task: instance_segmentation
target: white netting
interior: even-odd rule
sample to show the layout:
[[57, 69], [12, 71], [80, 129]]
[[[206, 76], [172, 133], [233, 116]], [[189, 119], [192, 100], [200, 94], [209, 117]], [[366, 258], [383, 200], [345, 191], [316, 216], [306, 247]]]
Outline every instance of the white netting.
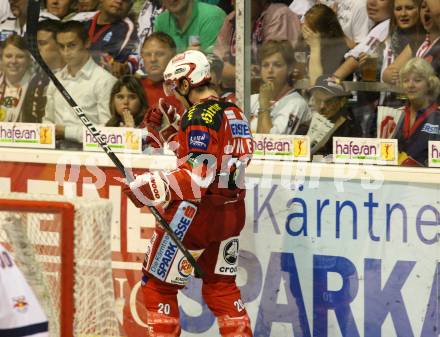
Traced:
[[75, 208], [74, 223], [74, 265], [73, 280], [74, 288], [67, 289], [60, 283], [60, 266], [62, 262], [60, 244], [63, 227], [61, 213], [54, 211], [45, 211], [41, 213], [14, 210], [4, 211], [0, 210], [0, 240], [14, 255], [17, 264], [23, 272], [42, 303], [49, 318], [50, 324], [50, 336], [60, 337], [60, 315], [63, 311], [60, 294], [65, 291], [74, 293], [74, 316], [73, 320], [74, 336], [120, 336], [119, 327], [115, 312], [114, 295], [111, 261], [111, 224], [112, 206], [110, 201], [104, 200], [94, 200], [78, 198], [67, 198], [60, 196], [17, 193], [0, 193], [0, 199], [31, 200], [50, 202], [67, 202], [73, 204]]

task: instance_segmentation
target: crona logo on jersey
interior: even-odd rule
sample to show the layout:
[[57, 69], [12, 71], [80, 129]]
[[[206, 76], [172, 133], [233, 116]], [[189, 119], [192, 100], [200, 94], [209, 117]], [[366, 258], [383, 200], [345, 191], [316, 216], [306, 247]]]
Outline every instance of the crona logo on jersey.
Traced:
[[224, 259], [227, 263], [231, 265], [235, 265], [237, 261], [238, 255], [239, 240], [236, 238], [227, 243], [224, 247], [223, 254]]

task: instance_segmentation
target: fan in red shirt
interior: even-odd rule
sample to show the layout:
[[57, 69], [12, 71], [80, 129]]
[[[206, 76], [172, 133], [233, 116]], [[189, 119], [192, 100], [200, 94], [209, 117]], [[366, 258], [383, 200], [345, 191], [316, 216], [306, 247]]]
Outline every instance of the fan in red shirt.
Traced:
[[[202, 291], [205, 302], [217, 318], [221, 336], [231, 336], [252, 337], [250, 321], [235, 282], [238, 263], [239, 235], [245, 224], [245, 197], [244, 174], [252, 154], [252, 137], [246, 117], [235, 104], [220, 101], [210, 83], [210, 66], [205, 54], [192, 50], [175, 56], [169, 63], [164, 74], [166, 93], [172, 93], [187, 110], [183, 115], [179, 125], [164, 111], [170, 123], [161, 133], [162, 138], [177, 145], [178, 166], [175, 170], [150, 172], [139, 176], [124, 190], [136, 206], [153, 205], [162, 206], [162, 215], [200, 265], [204, 273]], [[167, 234], [157, 226], [148, 246], [143, 266], [142, 287], [147, 314], [148, 336], [179, 336], [181, 332], [177, 299], [177, 292], [186, 285], [192, 272], [192, 267]]]

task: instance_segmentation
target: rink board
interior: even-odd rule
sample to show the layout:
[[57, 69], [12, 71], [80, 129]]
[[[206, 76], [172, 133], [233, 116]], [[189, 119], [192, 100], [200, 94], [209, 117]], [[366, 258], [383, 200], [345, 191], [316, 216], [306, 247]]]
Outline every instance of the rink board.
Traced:
[[[347, 174], [340, 173], [334, 178], [327, 175], [317, 180], [316, 174], [306, 174], [301, 177], [277, 176], [264, 180], [258, 170], [267, 174], [267, 169], [258, 168], [258, 163], [252, 163], [246, 202], [247, 210], [247, 223], [241, 237], [238, 281], [251, 318], [255, 336], [345, 336], [349, 337], [364, 336], [415, 336], [419, 337], [438, 336], [439, 327], [440, 261], [439, 233], [440, 219], [440, 185], [406, 179], [387, 179], [389, 173], [378, 167], [373, 182], [360, 181], [360, 176], [352, 176], [348, 182]], [[143, 335], [145, 315], [140, 288], [140, 266], [147, 239], [152, 235], [153, 217], [146, 211], [135, 208], [122, 194], [117, 171], [97, 155], [79, 154], [69, 162], [84, 166], [64, 165], [72, 154], [52, 150], [34, 157], [17, 150], [13, 153], [2, 149], [1, 156], [0, 190], [5, 191], [75, 195], [86, 195], [91, 198], [111, 198], [114, 204], [112, 227], [113, 271], [118, 314], [126, 336]], [[200, 281], [195, 279], [180, 295], [183, 336], [218, 336], [216, 323], [200, 296]], [[153, 158], [148, 163], [135, 161], [133, 167], [171, 168], [173, 162], [168, 158]], [[430, 180], [439, 182], [440, 172], [428, 170], [424, 176], [431, 174]], [[414, 171], [407, 171], [407, 177], [413, 176]]]

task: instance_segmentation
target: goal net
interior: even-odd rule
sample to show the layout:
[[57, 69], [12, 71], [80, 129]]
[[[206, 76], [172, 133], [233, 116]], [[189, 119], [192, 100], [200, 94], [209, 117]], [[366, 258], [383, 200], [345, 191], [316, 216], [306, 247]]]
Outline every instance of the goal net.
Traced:
[[78, 198], [67, 198], [62, 196], [16, 193], [0, 193], [0, 241], [13, 255], [17, 264], [24, 274], [40, 301], [49, 319], [49, 332], [51, 337], [92, 336], [120, 336], [115, 310], [111, 258], [111, 224], [112, 206], [110, 201]]

